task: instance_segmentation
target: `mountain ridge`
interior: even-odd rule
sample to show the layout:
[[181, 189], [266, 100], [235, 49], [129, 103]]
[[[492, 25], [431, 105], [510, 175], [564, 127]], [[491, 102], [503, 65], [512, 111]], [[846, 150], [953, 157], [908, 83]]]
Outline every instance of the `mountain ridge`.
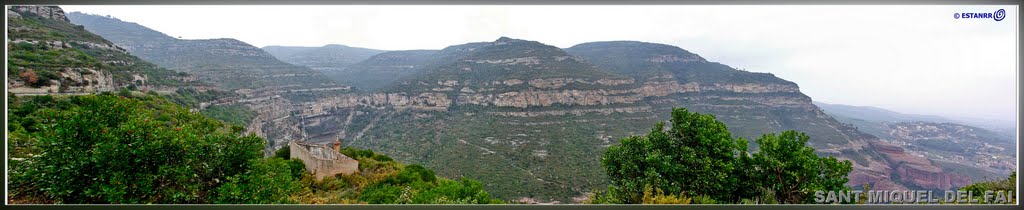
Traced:
[[[671, 107], [685, 107], [693, 111], [713, 114], [731, 128], [734, 135], [751, 140], [764, 133], [798, 130], [809, 134], [819, 154], [838, 156], [843, 159], [858, 160], [849, 185], [876, 183], [880, 189], [904, 187], [893, 175], [899, 171], [913, 171], [905, 174], [940, 177], [946, 175], [934, 170], [931, 162], [918, 161], [908, 165], [885, 158], [878, 152], [888, 147], [874, 137], [827, 115], [801, 92], [798, 85], [770, 74], [744, 71], [704, 59], [681, 48], [643, 42], [614, 42], [605, 44], [633, 46], [621, 47], [580, 44], [578, 48], [563, 49], [538, 42], [501, 37], [491, 42], [477, 42], [453, 45], [440, 50], [410, 51], [392, 51], [374, 55], [352, 66], [393, 78], [379, 90], [321, 95], [276, 106], [253, 105], [254, 109], [275, 112], [253, 120], [268, 123], [249, 128], [271, 141], [271, 150], [293, 140], [330, 141], [341, 138], [347, 145], [379, 151], [402, 161], [438, 168], [438, 174], [450, 177], [464, 176], [485, 181], [487, 190], [504, 199], [529, 198], [552, 201], [566, 201], [606, 185], [598, 160], [600, 151], [624, 137], [647, 131], [653, 123], [664, 121]], [[884, 150], [893, 156], [908, 156], [901, 150]], [[929, 183], [933, 186], [945, 186], [951, 178], [942, 183]]]
[[955, 117], [948, 117], [935, 115], [915, 114], [908, 114], [872, 106], [861, 106], [819, 102], [814, 102], [834, 116], [843, 116], [856, 119], [878, 122], [912, 122], [916, 121], [937, 122], [941, 123], [945, 122], [969, 125], [995, 131], [1012, 138], [1016, 136], [1016, 132], [1013, 125], [1008, 125], [1009, 122], [1001, 122], [997, 120], [987, 119], [966, 119]]
[[166, 34], [132, 22], [126, 22], [116, 18], [76, 12], [68, 13], [69, 20], [74, 23], [83, 25], [86, 29], [105, 37], [135, 55], [164, 67], [194, 74], [217, 85], [227, 89], [252, 89], [268, 87], [291, 89], [296, 87], [311, 88], [319, 88], [336, 86], [333, 81], [323, 78], [319, 72], [303, 67], [293, 65], [279, 60], [261, 49], [236, 39], [224, 38], [190, 40], [173, 38]]

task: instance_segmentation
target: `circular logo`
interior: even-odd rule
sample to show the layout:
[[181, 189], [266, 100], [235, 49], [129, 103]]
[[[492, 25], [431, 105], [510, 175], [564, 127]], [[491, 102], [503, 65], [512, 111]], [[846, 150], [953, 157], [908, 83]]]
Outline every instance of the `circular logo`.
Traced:
[[1006, 15], [1004, 9], [998, 9], [993, 15], [994, 20], [996, 21], [1000, 21], [1004, 19]]
[[954, 19], [959, 19], [960, 17], [959, 13], [954, 13]]

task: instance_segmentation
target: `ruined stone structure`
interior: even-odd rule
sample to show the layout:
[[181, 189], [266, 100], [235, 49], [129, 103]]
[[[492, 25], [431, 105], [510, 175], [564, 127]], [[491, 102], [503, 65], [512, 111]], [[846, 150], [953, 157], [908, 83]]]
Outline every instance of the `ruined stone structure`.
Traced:
[[349, 175], [358, 172], [358, 161], [352, 158], [346, 156], [338, 152], [340, 148], [340, 142], [334, 141], [333, 148], [326, 145], [305, 143], [305, 142], [293, 141], [289, 143], [291, 158], [302, 160], [305, 166], [307, 171], [314, 174], [319, 181], [325, 177], [333, 176], [339, 173]]

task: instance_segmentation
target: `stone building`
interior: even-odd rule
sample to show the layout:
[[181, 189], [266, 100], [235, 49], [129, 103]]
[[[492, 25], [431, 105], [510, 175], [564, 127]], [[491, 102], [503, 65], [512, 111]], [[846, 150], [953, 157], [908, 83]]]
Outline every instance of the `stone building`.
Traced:
[[333, 176], [340, 173], [347, 175], [358, 172], [358, 161], [339, 153], [340, 147], [340, 141], [335, 141], [331, 147], [325, 144], [314, 144], [296, 141], [289, 142], [290, 158], [302, 160], [308, 172], [312, 173], [318, 180], [322, 180], [324, 177]]

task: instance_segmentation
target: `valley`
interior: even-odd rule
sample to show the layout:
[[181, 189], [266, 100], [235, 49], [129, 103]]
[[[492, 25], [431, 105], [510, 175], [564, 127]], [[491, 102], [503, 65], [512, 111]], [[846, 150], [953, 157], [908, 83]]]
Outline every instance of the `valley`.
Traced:
[[[609, 184], [599, 161], [605, 149], [626, 137], [647, 133], [655, 123], [668, 121], [673, 107], [685, 107], [691, 111], [709, 114], [728, 125], [733, 136], [748, 140], [752, 151], [759, 147], [752, 141], [763, 134], [794, 130], [806, 133], [816, 153], [854, 162], [847, 186], [872, 185], [872, 189], [953, 189], [990, 176], [1004, 176], [1015, 168], [1012, 138], [964, 125], [923, 122], [883, 122], [838, 115], [801, 92], [800, 85], [771, 74], [739, 70], [672, 45], [634, 41], [588, 42], [563, 49], [537, 41], [500, 37], [492, 41], [459, 43], [437, 50], [386, 51], [337, 45], [318, 47], [256, 46], [231, 38], [194, 40], [178, 39], [147, 27], [112, 17], [74, 12], [66, 15], [51, 8], [9, 13], [42, 15], [64, 27], [85, 30], [95, 35], [54, 44], [53, 40], [25, 35], [12, 43], [48, 43], [58, 49], [80, 49], [85, 53], [125, 59], [99, 59], [97, 68], [47, 71], [65, 78], [46, 85], [11, 71], [8, 92], [22, 95], [55, 93], [84, 94], [130, 86], [159, 93], [204, 92], [212, 96], [186, 103], [195, 112], [219, 108], [220, 119], [244, 126], [244, 131], [266, 139], [265, 157], [294, 141], [325, 143], [340, 140], [343, 145], [377, 152], [407, 163], [420, 164], [436, 171], [438, 176], [453, 179], [464, 177], [482, 181], [484, 190], [503, 200], [525, 200], [544, 203], [574, 203]], [[117, 66], [145, 65], [146, 72], [117, 71]], [[12, 32], [35, 30], [33, 22], [10, 28]], [[971, 172], [980, 166], [985, 172]]]

